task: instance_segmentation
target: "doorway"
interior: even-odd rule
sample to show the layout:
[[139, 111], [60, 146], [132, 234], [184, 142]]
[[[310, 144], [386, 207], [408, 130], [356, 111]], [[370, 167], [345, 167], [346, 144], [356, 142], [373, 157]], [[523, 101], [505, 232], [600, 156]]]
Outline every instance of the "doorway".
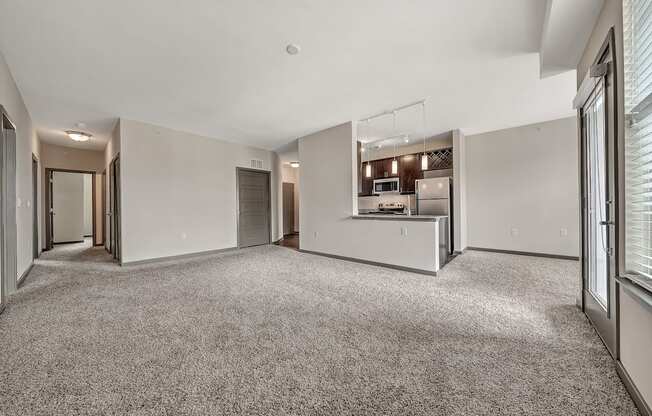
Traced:
[[40, 251], [39, 231], [38, 206], [39, 197], [38, 196], [38, 160], [34, 154], [32, 154], [32, 185], [33, 189], [32, 204], [33, 226], [33, 261], [39, 257]]
[[121, 236], [120, 231], [121, 223], [120, 180], [120, 160], [119, 155], [114, 158], [109, 167], [109, 195], [108, 200], [110, 209], [107, 213], [109, 222], [108, 245], [108, 249], [115, 260], [121, 261]]
[[617, 357], [616, 296], [618, 217], [617, 172], [617, 141], [615, 88], [616, 84], [613, 51], [614, 40], [612, 32], [604, 44], [590, 71], [590, 77], [583, 82], [581, 90], [576, 99], [580, 117], [581, 163], [582, 221], [582, 305], [584, 311], [612, 356]]
[[289, 183], [285, 182], [282, 184], [283, 188], [283, 237], [288, 236], [294, 234], [295, 232], [294, 226], [295, 222], [295, 215], [294, 202], [295, 198], [294, 193], [294, 183]]
[[238, 248], [269, 244], [271, 241], [271, 193], [270, 172], [244, 168], [236, 168], [237, 186], [237, 193], [238, 219], [237, 226]]
[[89, 241], [89, 248], [93, 246], [98, 232], [98, 226], [96, 218], [96, 174], [92, 171], [83, 171], [46, 168], [46, 174], [48, 189], [46, 195], [46, 205], [47, 209], [46, 222], [46, 249], [50, 251], [56, 244], [69, 244]]
[[16, 212], [16, 127], [4, 108], [0, 105], [0, 195], [1, 199], [0, 206], [0, 312], [5, 308], [6, 295], [16, 290], [17, 266], [17, 235]]

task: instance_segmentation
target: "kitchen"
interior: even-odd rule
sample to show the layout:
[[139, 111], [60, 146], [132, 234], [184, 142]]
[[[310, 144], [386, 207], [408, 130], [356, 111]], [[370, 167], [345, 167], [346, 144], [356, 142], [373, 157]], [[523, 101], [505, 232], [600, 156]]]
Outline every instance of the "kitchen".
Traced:
[[[415, 120], [415, 106], [425, 107], [423, 102], [400, 109], [386, 112], [362, 121], [359, 127], [357, 147], [358, 163], [358, 219], [421, 221], [436, 221], [440, 230], [439, 253], [441, 265], [445, 264], [453, 253], [454, 232], [452, 219], [453, 209], [453, 131], [427, 138], [418, 138], [418, 132], [405, 125]], [[408, 121], [402, 126], [397, 126], [397, 115], [400, 110], [412, 111], [411, 118], [408, 114], [401, 118]], [[386, 122], [391, 117], [391, 126], [375, 127], [371, 124], [374, 118], [384, 118]]]

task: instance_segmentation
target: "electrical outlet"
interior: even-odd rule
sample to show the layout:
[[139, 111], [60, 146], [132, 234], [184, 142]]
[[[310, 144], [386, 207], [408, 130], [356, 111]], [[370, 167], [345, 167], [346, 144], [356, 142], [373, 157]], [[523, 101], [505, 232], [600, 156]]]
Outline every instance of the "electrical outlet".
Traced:
[[408, 231], [407, 227], [401, 227], [401, 234], [402, 236], [406, 236], [408, 235]]
[[568, 236], [568, 229], [566, 228], [561, 228], [560, 231], [560, 236], [564, 237]]
[[316, 230], [314, 233], [314, 239], [317, 239], [318, 237], [318, 233]]
[[515, 237], [519, 235], [519, 229], [517, 228], [511, 228], [511, 231], [510, 229], [511, 236]]

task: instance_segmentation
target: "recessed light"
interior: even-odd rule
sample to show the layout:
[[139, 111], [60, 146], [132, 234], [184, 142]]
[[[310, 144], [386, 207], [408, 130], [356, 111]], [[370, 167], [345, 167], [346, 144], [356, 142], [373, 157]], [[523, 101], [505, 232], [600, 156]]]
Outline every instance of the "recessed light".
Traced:
[[300, 51], [301, 49], [299, 45], [293, 44], [288, 44], [286, 47], [286, 52], [291, 55], [297, 55]]
[[86, 133], [78, 131], [66, 131], [66, 134], [73, 140], [79, 142], [84, 142], [90, 140], [92, 136], [91, 134]]

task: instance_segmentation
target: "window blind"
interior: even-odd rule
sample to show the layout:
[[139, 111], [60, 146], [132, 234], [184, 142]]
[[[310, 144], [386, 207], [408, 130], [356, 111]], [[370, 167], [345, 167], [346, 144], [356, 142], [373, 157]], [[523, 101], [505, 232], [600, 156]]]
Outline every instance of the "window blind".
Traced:
[[626, 239], [625, 254], [627, 271], [652, 281], [652, 0], [623, 0], [625, 86], [626, 127], [625, 150], [626, 165], [625, 178], [626, 184], [625, 195], [626, 205], [625, 209], [626, 225], [625, 235]]

